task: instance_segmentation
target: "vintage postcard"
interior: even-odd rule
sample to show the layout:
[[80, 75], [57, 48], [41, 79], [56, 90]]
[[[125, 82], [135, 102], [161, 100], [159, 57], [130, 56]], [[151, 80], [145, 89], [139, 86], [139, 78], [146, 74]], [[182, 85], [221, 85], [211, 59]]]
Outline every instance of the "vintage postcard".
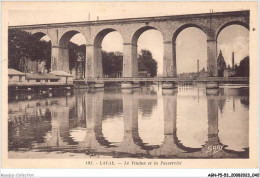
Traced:
[[2, 2], [2, 73], [1, 84], [2, 90], [1, 111], [2, 127], [2, 168], [258, 168], [258, 162], [258, 32], [258, 2], [110, 2], [20, 2]]

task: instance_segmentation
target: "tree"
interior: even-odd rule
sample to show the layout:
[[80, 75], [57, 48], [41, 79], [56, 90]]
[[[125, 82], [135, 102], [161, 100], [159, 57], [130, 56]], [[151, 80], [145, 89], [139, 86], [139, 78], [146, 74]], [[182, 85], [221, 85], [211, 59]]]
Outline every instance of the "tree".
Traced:
[[[106, 75], [110, 77], [118, 77], [122, 73], [123, 67], [123, 54], [120, 52], [110, 52], [102, 51], [102, 59], [103, 71], [104, 75]], [[152, 55], [150, 51], [146, 50], [142, 50], [138, 57], [138, 70], [141, 71], [146, 71], [150, 73], [151, 75], [151, 77], [153, 77], [157, 75], [157, 63], [152, 57]]]
[[[79, 70], [78, 69], [82, 70], [82, 78], [84, 75], [85, 77], [85, 68], [86, 46], [85, 44], [81, 45], [78, 45], [72, 42], [69, 42], [69, 46], [68, 44], [69, 50], [69, 69], [71, 72], [74, 68], [76, 71], [76, 75]], [[80, 77], [81, 75], [77, 75], [77, 77]], [[79, 62], [78, 59], [81, 59]]]
[[73, 68], [77, 67], [76, 66], [77, 57], [78, 45], [71, 42], [70, 41], [68, 46], [69, 50], [69, 68], [70, 72]]
[[218, 106], [219, 108], [221, 113], [223, 114], [223, 112], [226, 102], [226, 98], [222, 98], [218, 100]]
[[51, 46], [50, 42], [42, 41], [35, 36], [27, 32], [17, 29], [9, 29], [8, 32], [8, 67], [11, 68], [24, 72], [27, 70], [26, 66], [27, 60], [40, 62], [41, 61], [46, 61], [47, 64], [50, 65], [51, 51]]
[[249, 72], [250, 74], [249, 67], [249, 56], [246, 57], [240, 61], [239, 67], [238, 65], [236, 68], [236, 72], [237, 74], [235, 75], [239, 76], [244, 77], [249, 77]]
[[138, 71], [146, 71], [150, 73], [151, 75], [151, 77], [155, 77], [157, 74], [157, 63], [153, 58], [151, 52], [148, 50], [141, 50], [141, 51], [138, 57]]
[[119, 77], [121, 75], [123, 68], [123, 54], [120, 52], [110, 52], [102, 51], [102, 61], [103, 71], [104, 75], [106, 75], [110, 77]]
[[224, 75], [224, 71], [226, 67], [226, 63], [222, 54], [222, 53], [221, 49], [217, 60], [218, 70], [218, 75], [219, 77], [223, 77]]
[[43, 61], [45, 61], [46, 65], [47, 66], [45, 66], [48, 71], [50, 71], [51, 67], [51, 41], [45, 42], [47, 41], [40, 41], [42, 45], [43, 54], [44, 58]]

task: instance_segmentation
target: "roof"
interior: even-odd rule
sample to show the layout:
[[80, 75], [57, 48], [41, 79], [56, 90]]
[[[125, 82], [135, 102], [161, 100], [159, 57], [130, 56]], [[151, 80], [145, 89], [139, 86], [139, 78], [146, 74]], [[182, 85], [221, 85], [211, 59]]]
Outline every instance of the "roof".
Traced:
[[45, 79], [43, 80], [51, 79], [58, 79], [60, 78], [56, 76], [49, 73], [40, 74], [36, 73], [32, 74], [30, 73], [26, 73], [26, 79]]
[[72, 77], [74, 76], [66, 72], [62, 71], [53, 71], [49, 73], [57, 76], [63, 76]]
[[9, 68], [8, 71], [8, 75], [23, 75], [24, 77], [25, 74], [21, 72], [14, 69]]

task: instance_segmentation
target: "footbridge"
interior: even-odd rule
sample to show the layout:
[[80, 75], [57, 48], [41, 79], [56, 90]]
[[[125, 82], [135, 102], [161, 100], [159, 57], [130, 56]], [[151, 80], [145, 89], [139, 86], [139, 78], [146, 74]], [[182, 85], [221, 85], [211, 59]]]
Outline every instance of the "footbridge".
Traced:
[[147, 78], [134, 78], [126, 77], [124, 78], [86, 78], [85, 81], [88, 82], [96, 82], [94, 83], [103, 82], [249, 82], [249, 77], [214, 77], [196, 78], [197, 79], [191, 78], [179, 78], [165, 77]]

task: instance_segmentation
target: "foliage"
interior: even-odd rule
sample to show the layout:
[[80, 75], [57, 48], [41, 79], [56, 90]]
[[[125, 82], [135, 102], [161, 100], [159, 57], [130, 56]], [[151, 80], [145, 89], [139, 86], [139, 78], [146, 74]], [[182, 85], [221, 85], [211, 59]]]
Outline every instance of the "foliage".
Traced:
[[51, 52], [51, 46], [50, 42], [42, 41], [35, 36], [30, 34], [30, 33], [17, 29], [9, 29], [8, 32], [8, 67], [11, 68], [24, 72], [25, 71], [27, 66], [25, 65], [27, 60], [34, 61], [46, 61], [47, 65], [51, 66], [50, 65]]
[[[36, 61], [38, 62], [45, 61], [47, 70], [50, 70], [51, 66], [51, 42], [42, 41], [34, 35], [24, 31], [17, 29], [9, 29], [8, 34], [8, 67], [18, 70], [22, 72], [27, 72], [27, 67], [28, 61]], [[110, 77], [120, 77], [122, 73], [123, 67], [123, 54], [120, 52], [108, 52], [102, 51], [102, 59], [103, 71], [104, 75], [108, 75]], [[153, 58], [151, 52], [147, 50], [142, 50], [138, 57], [138, 71], [146, 71], [151, 74], [151, 78], [157, 75], [157, 62]], [[84, 60], [86, 55], [86, 45], [78, 45], [71, 42], [69, 44], [69, 69], [71, 70], [76, 67], [76, 64], [79, 54]], [[85, 62], [83, 59], [82, 63], [83, 71], [85, 71]]]
[[45, 66], [48, 71], [50, 71], [51, 67], [51, 41], [45, 42], [47, 41], [39, 41], [42, 43], [42, 47], [41, 49], [43, 53], [43, 59], [40, 61], [45, 61], [46, 65], [47, 66]]
[[226, 98], [222, 98], [218, 100], [218, 106], [219, 108], [221, 113], [223, 114], [223, 112], [226, 102]]
[[148, 50], [141, 50], [141, 52], [138, 57], [138, 71], [146, 71], [150, 73], [151, 75], [151, 77], [155, 77], [157, 74], [157, 63], [153, 58], [151, 52]]
[[223, 77], [224, 75], [224, 71], [226, 67], [226, 63], [222, 54], [222, 53], [221, 49], [217, 60], [218, 70], [218, 75], [219, 77]]
[[[123, 54], [120, 52], [108, 52], [102, 51], [102, 59], [103, 71], [104, 75], [106, 75], [110, 77], [117, 77], [121, 75], [122, 74], [123, 66]], [[138, 57], [138, 70], [141, 71], [146, 71], [150, 73], [151, 75], [151, 77], [153, 77], [157, 75], [157, 65], [156, 61], [152, 58], [152, 55], [150, 51], [146, 50], [142, 50]]]
[[236, 76], [243, 77], [249, 77], [249, 72], [250, 74], [249, 67], [249, 56], [246, 57], [240, 61], [240, 62], [239, 66], [235, 67], [236, 72]]
[[108, 76], [111, 77], [117, 77], [121, 75], [123, 68], [122, 70], [123, 64], [123, 54], [120, 52], [110, 52], [102, 51], [102, 60], [103, 70], [103, 74]]
[[[74, 68], [76, 67], [76, 64], [78, 57], [79, 54], [84, 60], [85, 58], [86, 50], [86, 46], [85, 44], [81, 45], [78, 45], [72, 42], [70, 42], [69, 45], [69, 69], [70, 71]], [[85, 71], [85, 62], [83, 59], [82, 63], [83, 71]]]
[[[44, 61], [46, 62], [46, 67], [49, 71], [51, 67], [51, 43], [50, 41], [46, 42], [41, 40], [35, 36], [27, 32], [17, 29], [9, 29], [8, 34], [8, 66], [9, 68], [13, 68], [20, 71], [25, 72], [27, 71], [27, 64], [29, 60], [31, 61], [35, 61], [39, 62]], [[85, 51], [86, 49], [85, 45], [80, 45], [80, 46], [71, 42], [69, 44], [69, 58], [70, 58], [69, 62], [70, 70], [75, 67], [76, 61], [77, 61], [78, 53], [82, 54], [80, 55], [85, 55]], [[81, 65], [83, 66], [83, 72], [84, 70], [85, 65]], [[85, 58], [85, 56], [82, 57]]]

